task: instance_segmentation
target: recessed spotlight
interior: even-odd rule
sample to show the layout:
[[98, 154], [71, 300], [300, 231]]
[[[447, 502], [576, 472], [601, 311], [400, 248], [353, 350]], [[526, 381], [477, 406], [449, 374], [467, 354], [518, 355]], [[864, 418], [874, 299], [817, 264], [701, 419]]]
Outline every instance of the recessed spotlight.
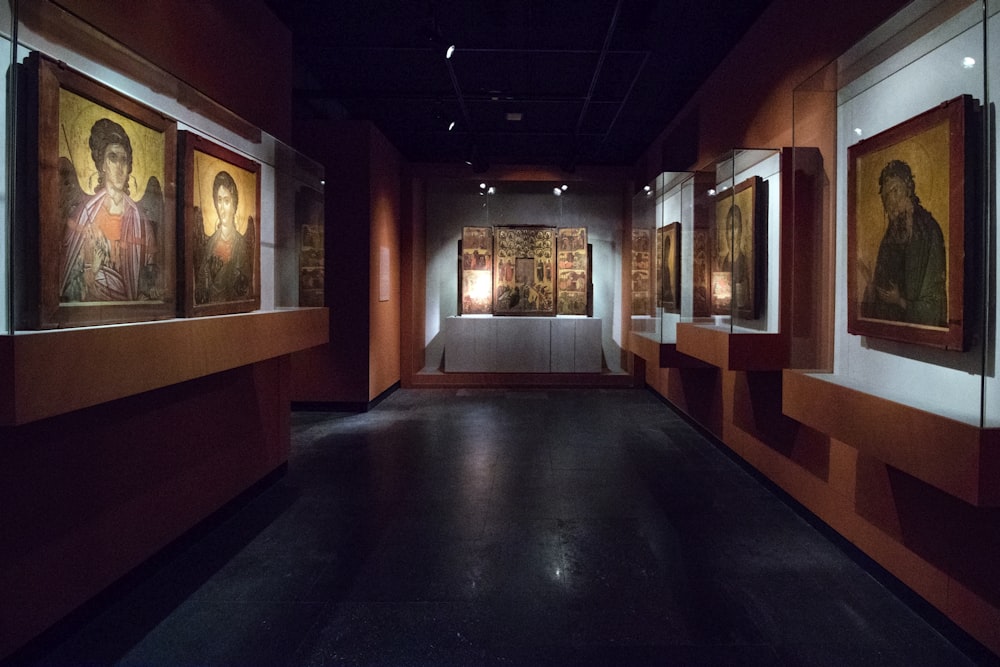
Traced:
[[482, 182], [479, 184], [479, 188], [482, 189], [486, 189], [487, 186], [485, 182]]
[[971, 57], [965, 57], [962, 62], [962, 66], [966, 69], [970, 69], [974, 68], [976, 64], [976, 60]]
[[860, 127], [856, 127], [853, 131], [855, 135], [859, 137], [863, 135], [863, 131]]
[[568, 190], [568, 186], [567, 184], [563, 184], [561, 187], [562, 190], [564, 191]]
[[558, 187], [554, 188], [553, 189], [553, 194], [557, 196], [561, 196], [562, 192], [562, 190]]

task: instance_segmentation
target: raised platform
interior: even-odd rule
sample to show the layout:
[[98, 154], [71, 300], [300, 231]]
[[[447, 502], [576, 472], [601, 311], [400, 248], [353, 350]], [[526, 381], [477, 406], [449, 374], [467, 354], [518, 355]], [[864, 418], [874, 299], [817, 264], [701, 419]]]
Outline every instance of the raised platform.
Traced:
[[516, 317], [462, 316], [447, 318], [444, 328], [445, 354], [444, 370], [448, 373], [601, 373], [603, 364], [602, 337], [602, 320], [583, 317]]

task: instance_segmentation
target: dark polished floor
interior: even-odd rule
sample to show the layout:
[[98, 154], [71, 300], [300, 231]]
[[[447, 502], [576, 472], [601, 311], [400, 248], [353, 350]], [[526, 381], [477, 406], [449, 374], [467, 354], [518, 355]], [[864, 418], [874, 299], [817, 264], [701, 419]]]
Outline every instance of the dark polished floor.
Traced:
[[135, 580], [51, 647], [35, 647], [33, 661], [47, 665], [830, 665], [962, 665], [976, 662], [946, 639], [947, 629], [930, 625], [766, 487], [651, 394], [641, 390], [539, 391], [467, 390], [399, 390], [367, 414], [295, 413], [293, 421], [293, 449], [287, 473]]

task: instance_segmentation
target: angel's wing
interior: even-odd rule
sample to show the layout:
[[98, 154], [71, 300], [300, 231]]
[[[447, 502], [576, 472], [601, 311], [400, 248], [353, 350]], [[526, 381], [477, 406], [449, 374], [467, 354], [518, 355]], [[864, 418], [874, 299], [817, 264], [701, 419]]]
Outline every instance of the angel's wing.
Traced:
[[71, 162], [65, 157], [60, 157], [58, 163], [60, 219], [64, 221], [69, 219], [87, 195], [80, 186], [76, 171]]

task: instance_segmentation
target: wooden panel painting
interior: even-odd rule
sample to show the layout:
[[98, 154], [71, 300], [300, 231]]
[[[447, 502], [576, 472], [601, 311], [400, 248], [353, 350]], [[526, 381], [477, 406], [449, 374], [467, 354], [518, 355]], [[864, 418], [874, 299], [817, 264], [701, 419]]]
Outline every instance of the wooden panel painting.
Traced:
[[464, 227], [462, 232], [461, 255], [461, 314], [492, 314], [492, 257], [493, 239], [491, 227]]
[[558, 230], [558, 282], [557, 286], [558, 302], [558, 314], [573, 315], [586, 315], [588, 311], [588, 292], [590, 277], [589, 273], [587, 229], [583, 227], [576, 228], [562, 228]]
[[763, 299], [763, 278], [764, 255], [762, 238], [767, 218], [765, 184], [762, 178], [754, 176], [739, 183], [732, 190], [721, 195], [716, 204], [713, 265], [712, 270], [712, 313], [718, 315], [734, 315], [748, 319], [756, 319], [759, 315]]
[[957, 350], [964, 349], [964, 293], [966, 209], [976, 189], [967, 143], [967, 133], [977, 106], [969, 96], [963, 96], [942, 104], [848, 148], [848, 329], [849, 333]]
[[495, 228], [494, 283], [494, 315], [556, 315], [555, 284], [556, 229], [552, 227], [503, 226]]
[[679, 222], [674, 222], [658, 229], [656, 238], [657, 250], [656, 270], [657, 274], [657, 305], [665, 311], [673, 313], [680, 312], [680, 247], [681, 239]]
[[652, 315], [653, 305], [651, 295], [651, 271], [652, 267], [651, 254], [651, 230], [633, 230], [632, 237], [631, 280], [632, 316]]
[[175, 224], [176, 122], [60, 64], [33, 52], [24, 65], [28, 74], [27, 117], [32, 119], [24, 145], [37, 145], [37, 153], [25, 154], [24, 191], [28, 219], [37, 219], [37, 235], [25, 240], [24, 255], [18, 259], [25, 272], [38, 274], [38, 281], [27, 286], [21, 319], [24, 325], [50, 328], [171, 318], [176, 316]]
[[296, 220], [299, 230], [299, 277], [298, 306], [303, 307], [320, 307], [324, 305], [325, 295], [325, 253], [324, 204], [322, 196], [313, 189], [303, 188], [297, 193], [296, 204]]
[[185, 313], [189, 316], [215, 315], [252, 311], [260, 307], [260, 165], [198, 135], [183, 131], [180, 135], [184, 158], [181, 174], [184, 190], [184, 295]]
[[710, 291], [709, 287], [710, 279], [710, 235], [707, 229], [695, 229], [692, 233], [692, 317], [711, 317]]

